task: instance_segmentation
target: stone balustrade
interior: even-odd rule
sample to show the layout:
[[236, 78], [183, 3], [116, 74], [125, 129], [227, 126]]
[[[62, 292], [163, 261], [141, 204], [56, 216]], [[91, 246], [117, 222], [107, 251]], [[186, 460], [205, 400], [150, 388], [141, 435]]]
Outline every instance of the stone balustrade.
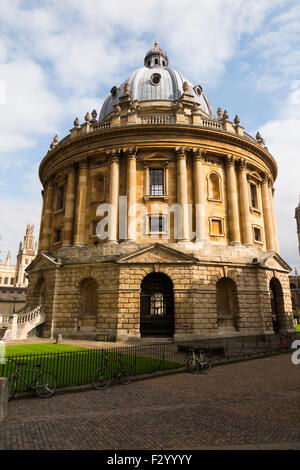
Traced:
[[40, 305], [28, 312], [26, 312], [26, 306], [18, 312], [25, 312], [25, 313], [17, 313], [10, 315], [4, 315], [0, 316], [0, 325], [7, 328], [3, 340], [26, 339], [29, 332], [45, 321], [45, 314], [43, 310], [43, 306]]

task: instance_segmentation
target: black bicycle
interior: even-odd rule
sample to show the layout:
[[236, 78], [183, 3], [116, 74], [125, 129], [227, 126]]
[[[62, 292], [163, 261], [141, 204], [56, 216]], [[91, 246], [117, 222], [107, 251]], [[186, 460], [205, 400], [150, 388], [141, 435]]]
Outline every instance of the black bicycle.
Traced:
[[108, 354], [104, 354], [104, 358], [103, 363], [101, 367], [96, 369], [92, 375], [92, 384], [95, 389], [103, 390], [109, 386], [113, 377], [117, 378], [121, 384], [128, 385], [131, 381], [133, 376], [133, 372], [132, 368], [124, 359], [121, 354], [118, 354], [116, 360], [109, 360]]
[[211, 361], [209, 360], [205, 351], [200, 349], [190, 348], [187, 351], [186, 356], [183, 362], [183, 365], [187, 367], [188, 370], [192, 373], [198, 373], [204, 369], [207, 369], [205, 370], [211, 369]]
[[[40, 398], [46, 398], [52, 396], [56, 390], [57, 384], [57, 380], [55, 375], [51, 372], [46, 372], [40, 373], [41, 364], [33, 364], [34, 369], [26, 368], [22, 368], [22, 366], [26, 366], [26, 363], [20, 363], [10, 358], [7, 359], [17, 364], [14, 372], [9, 379], [8, 384], [8, 401], [12, 400], [17, 390], [18, 380], [24, 383], [27, 387], [28, 392], [36, 390], [35, 391]], [[23, 377], [22, 373], [29, 372], [34, 373], [31, 382], [27, 382], [27, 380]]]

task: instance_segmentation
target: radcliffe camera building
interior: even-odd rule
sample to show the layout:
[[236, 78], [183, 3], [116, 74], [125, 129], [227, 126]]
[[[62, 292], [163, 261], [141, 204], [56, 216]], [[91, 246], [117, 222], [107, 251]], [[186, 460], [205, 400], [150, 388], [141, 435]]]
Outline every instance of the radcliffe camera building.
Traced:
[[101, 339], [134, 341], [152, 337], [169, 337], [179, 340], [262, 333], [285, 332], [293, 330], [291, 300], [288, 275], [290, 268], [279, 254], [273, 199], [273, 185], [277, 175], [277, 164], [258, 132], [255, 138], [246, 133], [237, 116], [231, 121], [226, 110], [218, 109], [216, 115], [201, 85], [192, 83], [170, 65], [167, 54], [156, 44], [146, 55], [143, 67], [135, 71], [122, 84], [113, 86], [103, 105], [98, 120], [96, 110], [86, 116], [83, 124], [76, 118], [69, 135], [59, 141], [56, 135], [48, 152], [41, 163], [39, 173], [44, 190], [38, 256], [27, 269], [29, 281], [26, 303], [33, 307], [43, 303], [46, 315], [43, 331], [44, 337], [60, 332], [64, 335]]

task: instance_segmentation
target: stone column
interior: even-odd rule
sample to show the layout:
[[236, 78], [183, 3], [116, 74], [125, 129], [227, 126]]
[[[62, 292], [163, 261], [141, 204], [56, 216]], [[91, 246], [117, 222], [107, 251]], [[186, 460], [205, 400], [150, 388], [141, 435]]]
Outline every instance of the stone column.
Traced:
[[73, 232], [74, 219], [75, 207], [75, 170], [74, 163], [68, 167], [68, 173], [66, 189], [65, 209], [65, 213], [63, 235], [63, 246], [72, 246]]
[[278, 239], [277, 226], [275, 213], [274, 202], [274, 194], [275, 190], [273, 187], [273, 182], [270, 178], [269, 183], [269, 193], [270, 203], [272, 215], [273, 230], [274, 236], [274, 244], [276, 252], [279, 253], [279, 244]]
[[43, 200], [42, 209], [41, 219], [39, 236], [38, 251], [39, 252], [43, 251], [42, 244], [43, 235], [44, 225], [45, 212], [46, 204], [46, 186], [45, 184], [45, 189], [41, 191], [42, 196]]
[[78, 181], [77, 198], [76, 213], [74, 235], [74, 246], [80, 246], [84, 245], [86, 236], [86, 213], [87, 191], [87, 181], [88, 167], [86, 159], [82, 159], [79, 164]]
[[178, 203], [181, 207], [182, 219], [182, 232], [181, 241], [188, 241], [189, 239], [188, 208], [187, 204], [188, 204], [187, 182], [186, 159], [186, 151], [183, 147], [179, 149], [176, 149], [177, 161], [177, 173]]
[[127, 202], [128, 206], [127, 221], [127, 226], [128, 236], [127, 234], [128, 241], [136, 241], [136, 156], [137, 152], [135, 150], [131, 150], [127, 152]]
[[235, 158], [230, 154], [226, 156], [225, 164], [226, 170], [226, 181], [227, 195], [228, 217], [229, 237], [229, 241], [231, 245], [241, 245], [241, 239], [239, 217], [238, 197], [236, 176], [235, 173]]
[[274, 237], [273, 226], [272, 213], [270, 200], [269, 181], [268, 175], [264, 173], [263, 177], [262, 188], [262, 193], [263, 213], [265, 229], [266, 245], [267, 250], [271, 251], [275, 249]]
[[109, 158], [110, 170], [109, 196], [109, 204], [111, 205], [110, 220], [108, 231], [108, 243], [118, 243], [117, 238], [118, 216], [119, 190], [119, 152], [113, 151], [108, 154]]
[[49, 251], [51, 244], [51, 228], [53, 208], [54, 198], [54, 182], [52, 178], [45, 185], [45, 190], [46, 194], [44, 194], [45, 200], [45, 205], [44, 220], [42, 234], [41, 247], [41, 251]]
[[253, 238], [251, 226], [250, 217], [248, 185], [246, 174], [246, 161], [243, 159], [239, 159], [239, 169], [238, 174], [239, 186], [240, 206], [242, 226], [242, 235], [243, 245], [249, 246], [253, 246]]
[[195, 149], [193, 152], [194, 193], [195, 218], [196, 226], [196, 242], [205, 242], [206, 238], [205, 201], [204, 193], [205, 194], [204, 182], [203, 173], [203, 152], [199, 149]]

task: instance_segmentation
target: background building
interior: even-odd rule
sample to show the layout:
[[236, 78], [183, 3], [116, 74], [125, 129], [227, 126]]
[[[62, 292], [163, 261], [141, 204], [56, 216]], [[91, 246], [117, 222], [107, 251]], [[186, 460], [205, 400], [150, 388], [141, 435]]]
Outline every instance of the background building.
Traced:
[[36, 257], [37, 251], [37, 244], [34, 245], [34, 226], [27, 225], [23, 245], [20, 241], [19, 251], [17, 257], [17, 264], [15, 265], [11, 263], [11, 253], [9, 250], [4, 264], [0, 261], [0, 314], [8, 314], [18, 310], [25, 305], [26, 293], [26, 288], [28, 284], [28, 280], [26, 276], [25, 269], [32, 261]]
[[56, 135], [40, 167], [40, 178], [44, 188], [38, 256], [27, 269], [29, 280], [27, 303], [32, 306], [43, 304], [46, 312], [45, 337], [59, 331], [65, 335], [85, 335], [89, 337], [134, 340], [150, 337], [173, 337], [178, 340], [217, 336], [292, 331], [292, 309], [288, 275], [290, 268], [279, 254], [273, 198], [273, 185], [277, 175], [277, 165], [258, 132], [255, 139], [245, 132], [237, 115], [232, 122], [227, 112], [219, 108], [216, 116], [201, 86], [186, 80], [180, 72], [170, 67], [167, 55], [156, 43], [144, 58], [144, 65], [120, 85], [112, 87], [97, 119], [97, 112], [87, 113], [83, 124], [76, 118], [71, 133], [60, 141]]

